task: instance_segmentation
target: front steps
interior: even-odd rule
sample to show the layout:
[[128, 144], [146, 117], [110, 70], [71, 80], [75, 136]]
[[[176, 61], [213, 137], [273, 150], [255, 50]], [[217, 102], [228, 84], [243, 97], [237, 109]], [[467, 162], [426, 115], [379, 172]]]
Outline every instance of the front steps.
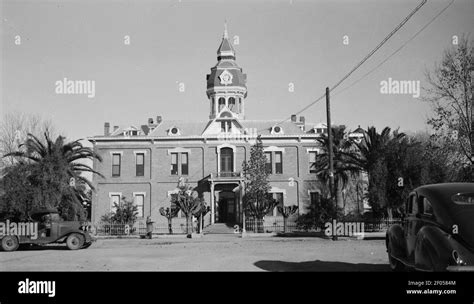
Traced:
[[207, 227], [203, 229], [203, 233], [206, 234], [235, 234], [234, 231], [233, 225], [222, 223], [215, 223], [215, 224], [208, 226]]

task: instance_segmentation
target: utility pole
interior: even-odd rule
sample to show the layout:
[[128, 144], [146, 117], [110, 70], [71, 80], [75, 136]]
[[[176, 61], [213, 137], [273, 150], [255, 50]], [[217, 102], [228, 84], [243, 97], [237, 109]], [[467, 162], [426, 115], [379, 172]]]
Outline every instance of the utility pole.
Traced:
[[[326, 99], [327, 121], [328, 143], [329, 168], [330, 188], [330, 192], [331, 200], [335, 205], [336, 214], [335, 214], [337, 222], [337, 201], [335, 196], [334, 185], [333, 150], [333, 138], [331, 125], [330, 106], [330, 92], [329, 87], [326, 87]], [[337, 240], [337, 236], [333, 235], [333, 240]]]
[[331, 199], [334, 200], [334, 178], [333, 157], [333, 138], [331, 125], [330, 108], [330, 94], [329, 87], [327, 87], [326, 90], [326, 99], [327, 119], [327, 123], [328, 141], [329, 169], [330, 185], [330, 189]]

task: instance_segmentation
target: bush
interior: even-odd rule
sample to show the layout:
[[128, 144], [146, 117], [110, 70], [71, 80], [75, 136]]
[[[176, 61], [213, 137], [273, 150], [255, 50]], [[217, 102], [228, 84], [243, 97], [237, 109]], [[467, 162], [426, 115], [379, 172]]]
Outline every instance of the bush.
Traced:
[[306, 230], [315, 230], [319, 228], [323, 229], [326, 222], [330, 222], [334, 219], [341, 219], [343, 215], [341, 209], [336, 207], [334, 203], [333, 204], [329, 198], [324, 198], [322, 197], [319, 203], [310, 206], [310, 210], [307, 214], [300, 215], [296, 222], [298, 229]]
[[121, 204], [114, 203], [115, 211], [107, 213], [101, 217], [101, 221], [105, 223], [114, 224], [122, 224], [124, 223], [132, 225], [135, 223], [138, 213], [138, 207], [132, 203], [134, 201], [128, 200], [124, 197], [122, 200]]

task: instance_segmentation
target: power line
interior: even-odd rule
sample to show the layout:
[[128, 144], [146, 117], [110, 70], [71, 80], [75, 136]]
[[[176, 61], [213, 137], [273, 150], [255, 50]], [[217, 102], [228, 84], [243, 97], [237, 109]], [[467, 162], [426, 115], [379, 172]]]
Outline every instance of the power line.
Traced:
[[[342, 78], [334, 85], [330, 88], [330, 92], [336, 88], [344, 81], [363, 64], [379, 49], [410, 19], [428, 0], [424, 0], [399, 24], [367, 55], [353, 68]], [[317, 99], [303, 108], [297, 112], [292, 115], [297, 115], [301, 113], [315, 104], [325, 97], [325, 93]], [[280, 124], [291, 119], [291, 115], [290, 117], [278, 123]]]
[[453, 4], [455, 0], [453, 0], [445, 7], [426, 24], [403, 44], [385, 59], [381, 62], [375, 67], [358, 79], [351, 84], [340, 91], [337, 92], [333, 95], [335, 96], [343, 92], [352, 87], [359, 82], [369, 75], [381, 66], [400, 51], [401, 50], [409, 43], [414, 39], [430, 25]]

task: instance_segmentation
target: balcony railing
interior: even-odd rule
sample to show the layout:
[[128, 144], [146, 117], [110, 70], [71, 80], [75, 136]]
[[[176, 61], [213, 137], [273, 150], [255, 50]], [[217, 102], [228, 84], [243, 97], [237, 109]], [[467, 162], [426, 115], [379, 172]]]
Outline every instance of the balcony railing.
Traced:
[[219, 172], [215, 173], [211, 173], [211, 178], [241, 178], [242, 176], [242, 172]]

